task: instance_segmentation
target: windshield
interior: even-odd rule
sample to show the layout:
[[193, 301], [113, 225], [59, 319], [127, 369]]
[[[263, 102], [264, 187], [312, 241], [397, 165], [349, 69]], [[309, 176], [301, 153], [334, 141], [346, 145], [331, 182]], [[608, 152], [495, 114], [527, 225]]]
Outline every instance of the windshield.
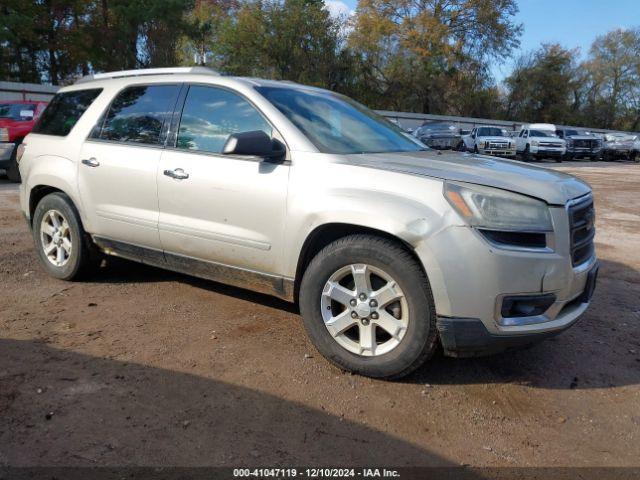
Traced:
[[[35, 111], [36, 105], [30, 104], [0, 104], [0, 118], [8, 118], [14, 120], [29, 120], [33, 119], [33, 115]], [[27, 114], [31, 111], [31, 115]]]
[[633, 137], [628, 135], [620, 134], [609, 134], [604, 136], [607, 141], [628, 141], [633, 140]]
[[565, 136], [578, 136], [581, 134], [576, 130], [565, 130]]
[[477, 135], [482, 137], [487, 136], [507, 136], [505, 131], [499, 128], [493, 127], [482, 127], [477, 129]]
[[427, 124], [422, 127], [426, 130], [443, 131], [454, 131], [456, 127], [454, 126], [456, 125], [448, 124], [442, 124], [434, 123], [432, 124]]
[[323, 153], [343, 154], [417, 151], [427, 149], [416, 140], [413, 140], [398, 127], [363, 106], [348, 98], [328, 91], [318, 90], [276, 87], [256, 87], [257, 91], [273, 104], [281, 112]]
[[555, 137], [556, 135], [549, 131], [537, 130], [530, 130], [529, 135], [531, 137]]

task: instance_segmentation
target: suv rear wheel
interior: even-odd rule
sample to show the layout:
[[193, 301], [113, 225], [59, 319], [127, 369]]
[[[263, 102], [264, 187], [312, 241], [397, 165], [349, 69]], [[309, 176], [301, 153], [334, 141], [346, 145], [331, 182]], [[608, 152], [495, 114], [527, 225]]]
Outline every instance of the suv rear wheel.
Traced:
[[333, 242], [316, 255], [304, 274], [300, 290], [300, 308], [306, 330], [317, 349], [328, 359], [339, 367], [362, 375], [381, 378], [398, 378], [412, 372], [430, 358], [437, 346], [436, 316], [432, 295], [426, 276], [414, 258], [400, 245], [392, 241], [371, 235], [352, 235]]
[[34, 238], [37, 252], [41, 262], [50, 275], [63, 280], [73, 280], [85, 273], [92, 262], [91, 255], [91, 248], [81, 225], [79, 214], [69, 197], [62, 193], [57, 192], [45, 196], [38, 204], [35, 210], [32, 221]]

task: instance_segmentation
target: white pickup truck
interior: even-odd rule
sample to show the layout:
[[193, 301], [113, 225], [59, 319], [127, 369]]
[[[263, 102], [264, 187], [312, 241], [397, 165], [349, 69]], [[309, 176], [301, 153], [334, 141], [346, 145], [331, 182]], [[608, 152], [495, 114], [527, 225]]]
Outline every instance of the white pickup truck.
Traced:
[[464, 150], [484, 154], [511, 158], [515, 158], [516, 154], [516, 149], [515, 140], [509, 136], [507, 132], [502, 128], [497, 126], [482, 126], [473, 128], [469, 134], [462, 136]]
[[566, 152], [566, 142], [556, 135], [556, 125], [539, 123], [540, 124], [532, 124], [523, 126], [516, 140], [516, 145], [517, 153], [522, 155], [523, 159], [526, 161], [533, 159], [552, 158], [557, 162], [562, 162], [562, 159]]

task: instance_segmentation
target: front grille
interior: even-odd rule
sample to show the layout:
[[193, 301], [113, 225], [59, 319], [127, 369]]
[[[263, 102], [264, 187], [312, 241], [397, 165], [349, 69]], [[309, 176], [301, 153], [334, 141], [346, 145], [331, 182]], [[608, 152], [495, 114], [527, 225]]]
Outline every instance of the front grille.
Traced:
[[539, 146], [542, 147], [546, 147], [559, 148], [563, 145], [561, 143], [555, 142], [540, 142]]
[[568, 211], [569, 215], [570, 237], [572, 263], [574, 266], [579, 265], [590, 259], [594, 252], [595, 220], [595, 210], [592, 196], [588, 197], [570, 206]]
[[597, 140], [592, 140], [580, 139], [578, 140], [574, 140], [574, 144], [573, 142], [574, 147], [583, 148], [588, 148], [592, 149], [597, 147], [599, 145], [598, 144]]
[[505, 142], [490, 142], [489, 145], [489, 149], [493, 149], [504, 150], [509, 148], [509, 144]]

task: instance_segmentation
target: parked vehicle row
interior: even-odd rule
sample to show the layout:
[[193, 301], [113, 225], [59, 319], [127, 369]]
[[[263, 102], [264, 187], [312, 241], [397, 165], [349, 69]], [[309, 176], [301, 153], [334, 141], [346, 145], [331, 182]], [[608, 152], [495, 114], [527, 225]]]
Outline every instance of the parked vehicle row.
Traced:
[[550, 158], [557, 162], [568, 161], [576, 159], [603, 160], [632, 159], [640, 161], [640, 137], [631, 135], [618, 133], [602, 135], [570, 128], [557, 127], [553, 124], [539, 123], [524, 125], [519, 132], [510, 131], [498, 126], [478, 126], [469, 131], [458, 128], [454, 123], [426, 123], [411, 133], [429, 147], [440, 150], [456, 150], [508, 158], [519, 158], [525, 161]]

